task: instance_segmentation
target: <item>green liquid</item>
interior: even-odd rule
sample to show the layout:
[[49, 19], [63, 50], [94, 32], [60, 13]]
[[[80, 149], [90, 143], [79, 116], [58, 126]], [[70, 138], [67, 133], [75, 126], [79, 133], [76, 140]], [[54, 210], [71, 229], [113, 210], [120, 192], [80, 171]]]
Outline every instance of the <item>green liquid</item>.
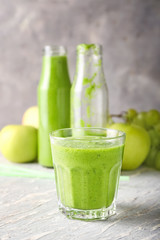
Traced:
[[39, 125], [39, 131], [38, 142], [39, 140], [38, 157], [39, 163], [44, 166], [51, 167], [53, 166], [51, 154], [51, 150], [49, 137], [49, 133], [57, 129], [70, 127], [70, 83], [67, 65], [67, 60], [66, 56], [43, 56], [43, 65], [41, 78], [40, 83], [38, 89], [38, 101], [40, 122]]
[[79, 148], [73, 143], [66, 144], [66, 146], [57, 144], [56, 143], [52, 145], [52, 152], [54, 161], [57, 190], [60, 200], [64, 206], [73, 208], [86, 210], [97, 209], [104, 207], [109, 207], [113, 202], [118, 185], [118, 181], [121, 167], [124, 145], [105, 148], [101, 147], [96, 148], [96, 144], [94, 148], [84, 148], [83, 145]]

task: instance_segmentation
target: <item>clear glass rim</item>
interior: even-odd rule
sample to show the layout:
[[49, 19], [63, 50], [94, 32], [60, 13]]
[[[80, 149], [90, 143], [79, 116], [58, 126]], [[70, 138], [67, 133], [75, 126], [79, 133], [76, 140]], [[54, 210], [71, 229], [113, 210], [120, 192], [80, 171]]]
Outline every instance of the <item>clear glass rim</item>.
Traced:
[[100, 54], [101, 56], [102, 52], [102, 45], [98, 43], [93, 43], [89, 44], [85, 43], [80, 43], [82, 44], [77, 45], [77, 53], [82, 54], [82, 55], [86, 53], [89, 53], [94, 52], [92, 53], [96, 55]]
[[56, 45], [50, 46], [52, 45], [47, 45], [45, 46], [44, 46], [43, 50], [46, 56], [59, 55], [61, 56], [66, 55], [67, 52], [65, 47], [61, 45]]
[[[121, 135], [113, 137], [109, 137], [105, 136], [107, 137], [101, 136], [99, 134], [100, 139], [95, 138], [91, 139], [87, 139], [86, 136], [78, 137], [74, 137], [74, 141], [80, 141], [78, 140], [84, 141], [88, 141], [92, 142], [97, 141], [95, 142], [100, 141], [104, 141], [121, 139], [125, 138], [126, 134], [122, 131], [115, 129], [108, 128], [92, 127], [86, 127], [82, 128], [65, 128], [56, 130], [49, 133], [50, 138], [53, 139], [58, 140], [62, 140], [73, 141], [73, 138], [65, 137], [59, 137], [55, 136], [55, 133], [57, 133], [61, 131], [78, 130], [98, 130], [105, 131], [110, 130], [108, 131], [116, 132], [120, 134]], [[98, 135], [97, 136], [98, 138]]]

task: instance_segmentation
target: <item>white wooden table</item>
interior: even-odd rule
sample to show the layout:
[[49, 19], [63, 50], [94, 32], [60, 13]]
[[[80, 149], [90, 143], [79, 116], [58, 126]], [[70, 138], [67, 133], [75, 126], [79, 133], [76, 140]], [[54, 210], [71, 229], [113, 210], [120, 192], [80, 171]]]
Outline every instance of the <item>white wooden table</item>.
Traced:
[[[59, 212], [57, 204], [56, 190], [54, 180], [50, 179], [21, 178], [0, 176], [0, 240], [84, 240], [137, 240], [141, 239], [146, 240], [160, 240], [160, 172], [152, 169], [142, 167], [138, 170], [124, 173], [130, 176], [130, 180], [127, 182], [120, 182], [117, 204], [117, 215], [114, 216], [105, 221], [101, 221], [87, 222], [75, 220], [69, 220]], [[21, 166], [48, 172], [51, 173], [54, 169], [47, 169], [40, 166], [36, 163], [32, 164], [19, 165]], [[0, 155], [0, 163], [8, 164], [8, 162]]]

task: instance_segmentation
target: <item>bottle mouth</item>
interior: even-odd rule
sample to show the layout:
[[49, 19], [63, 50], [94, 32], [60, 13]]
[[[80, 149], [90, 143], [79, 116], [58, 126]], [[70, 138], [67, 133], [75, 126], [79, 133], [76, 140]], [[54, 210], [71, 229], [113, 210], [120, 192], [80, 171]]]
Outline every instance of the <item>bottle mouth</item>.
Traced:
[[102, 45], [98, 44], [79, 44], [77, 47], [77, 53], [82, 54], [88, 54], [101, 55], [102, 53]]
[[47, 45], [44, 47], [44, 54], [47, 56], [57, 56], [55, 55], [60, 56], [66, 55], [66, 48], [63, 46], [55, 46], [57, 45], [53, 46]]

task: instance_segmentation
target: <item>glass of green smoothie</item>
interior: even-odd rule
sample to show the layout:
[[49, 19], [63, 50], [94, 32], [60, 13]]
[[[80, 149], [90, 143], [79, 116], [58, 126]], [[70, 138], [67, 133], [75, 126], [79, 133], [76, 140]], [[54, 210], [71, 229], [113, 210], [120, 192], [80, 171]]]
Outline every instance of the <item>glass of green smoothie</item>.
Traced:
[[58, 202], [60, 211], [65, 214], [68, 218], [84, 220], [104, 220], [116, 213], [116, 200], [119, 180], [122, 162], [125, 138], [125, 133], [117, 130], [102, 128], [69, 128], [67, 129], [62, 129], [54, 131], [50, 135], [51, 146], [54, 169], [55, 173]]

